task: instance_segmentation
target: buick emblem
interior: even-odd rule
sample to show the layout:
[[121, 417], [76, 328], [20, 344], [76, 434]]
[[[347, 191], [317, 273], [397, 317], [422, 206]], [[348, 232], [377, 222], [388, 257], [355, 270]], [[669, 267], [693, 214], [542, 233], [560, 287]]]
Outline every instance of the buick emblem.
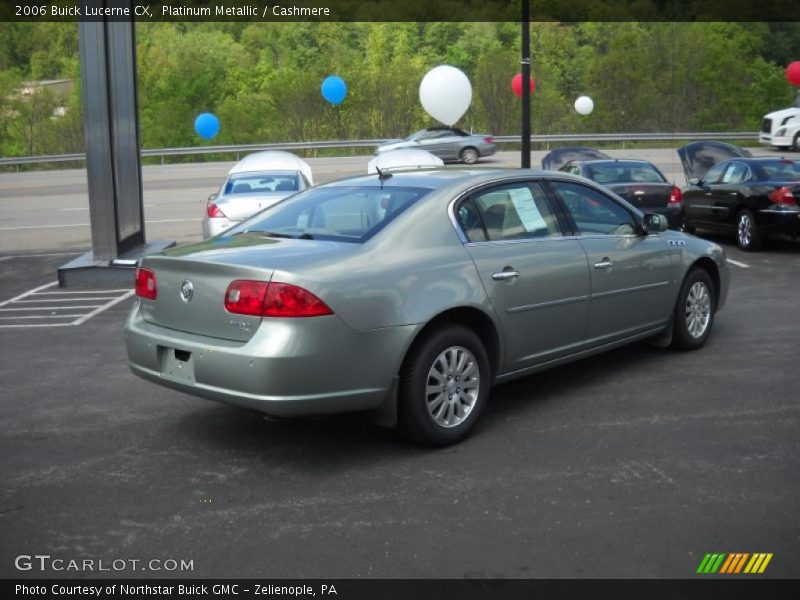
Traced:
[[185, 280], [182, 284], [180, 290], [181, 299], [185, 302], [190, 302], [193, 297], [193, 283], [189, 280]]

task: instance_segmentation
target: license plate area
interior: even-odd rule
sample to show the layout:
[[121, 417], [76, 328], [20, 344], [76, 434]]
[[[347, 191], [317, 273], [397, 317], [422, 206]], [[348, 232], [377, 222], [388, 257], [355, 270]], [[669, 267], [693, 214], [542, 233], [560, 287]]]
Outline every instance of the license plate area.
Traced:
[[164, 377], [187, 383], [195, 383], [194, 362], [194, 357], [191, 352], [179, 349], [169, 347], [159, 346], [158, 349], [160, 355], [161, 373]]

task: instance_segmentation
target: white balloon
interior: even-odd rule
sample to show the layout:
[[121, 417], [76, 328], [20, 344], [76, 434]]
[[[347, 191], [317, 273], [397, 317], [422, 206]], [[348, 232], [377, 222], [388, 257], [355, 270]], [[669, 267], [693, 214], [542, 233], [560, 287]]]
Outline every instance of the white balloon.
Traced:
[[593, 111], [594, 105], [593, 101], [590, 97], [586, 96], [582, 96], [577, 98], [574, 105], [576, 111], [581, 115], [589, 115]]
[[472, 94], [472, 88], [468, 78], [461, 70], [451, 66], [443, 65], [432, 69], [422, 79], [419, 90], [421, 104], [428, 114], [445, 125], [452, 126], [465, 114], [471, 102]]

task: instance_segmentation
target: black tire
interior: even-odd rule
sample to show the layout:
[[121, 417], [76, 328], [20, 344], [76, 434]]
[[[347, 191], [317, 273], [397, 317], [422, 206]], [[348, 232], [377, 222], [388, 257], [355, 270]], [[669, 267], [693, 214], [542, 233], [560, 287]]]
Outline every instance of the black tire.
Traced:
[[[471, 329], [455, 324], [448, 324], [436, 328], [424, 334], [411, 349], [400, 374], [398, 408], [398, 427], [412, 440], [423, 445], [439, 447], [458, 443], [468, 435], [477, 421], [488, 399], [492, 373], [488, 356], [480, 339]], [[438, 360], [444, 353], [457, 348], [467, 351], [462, 355], [466, 360], [461, 380], [456, 382], [456, 375], [449, 382], [442, 376], [442, 391], [438, 393], [428, 390], [438, 386], [437, 380], [430, 374], [435, 370], [446, 375], [447, 369], [437, 369], [446, 365]], [[449, 414], [452, 418], [452, 426], [437, 422], [436, 411], [444, 411], [438, 418], [445, 422]], [[457, 386], [466, 382], [475, 390], [474, 394]], [[470, 372], [468, 354], [472, 357], [476, 370]], [[466, 404], [466, 396], [471, 396], [472, 405]], [[463, 417], [458, 416], [459, 406]]]
[[469, 165], [475, 164], [479, 158], [479, 153], [474, 147], [468, 147], [461, 150], [459, 157], [462, 162]]
[[796, 151], [800, 152], [800, 132], [799, 132], [794, 136], [793, 141], [793, 149]]
[[687, 224], [684, 218], [681, 224], [680, 230], [686, 233], [693, 235], [696, 233], [696, 228]]
[[744, 251], [758, 251], [763, 245], [763, 235], [757, 225], [753, 214], [750, 210], [745, 208], [738, 213], [736, 219], [736, 237], [737, 245]]
[[[673, 313], [672, 347], [683, 350], [694, 350], [703, 346], [710, 335], [714, 320], [716, 305], [716, 292], [710, 275], [705, 269], [695, 268], [689, 271], [682, 284]], [[703, 314], [707, 314], [707, 320], [701, 332], [696, 324], [701, 323]], [[703, 289], [707, 294], [706, 300], [697, 302], [703, 296], [697, 296]], [[693, 316], [701, 321], [692, 321]], [[695, 302], [690, 301], [691, 294]]]

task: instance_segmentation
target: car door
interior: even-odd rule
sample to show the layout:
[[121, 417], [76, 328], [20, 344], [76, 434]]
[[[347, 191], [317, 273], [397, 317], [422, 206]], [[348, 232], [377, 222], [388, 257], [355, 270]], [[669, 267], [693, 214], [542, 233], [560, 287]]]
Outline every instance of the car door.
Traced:
[[692, 227], [713, 226], [717, 223], [714, 213], [714, 186], [721, 178], [727, 166], [728, 162], [722, 162], [710, 168], [696, 184], [691, 184], [683, 193], [683, 203], [684, 217], [686, 224]]
[[443, 159], [453, 158], [448, 153], [449, 146], [447, 142], [448, 139], [452, 138], [452, 132], [445, 130], [435, 130], [428, 133], [419, 143], [419, 148], [427, 151]]
[[709, 217], [715, 227], [724, 228], [731, 228], [734, 224], [735, 211], [742, 201], [743, 197], [741, 188], [743, 183], [750, 178], [751, 174], [749, 166], [741, 161], [729, 161], [718, 182], [711, 185], [711, 213]]
[[578, 182], [553, 180], [547, 184], [562, 202], [588, 258], [590, 277], [590, 310], [586, 341], [588, 345], [597, 346], [663, 326], [672, 312], [670, 287], [672, 283], [670, 255], [666, 241], [658, 234], [645, 234], [638, 222], [638, 217], [619, 201], [597, 189]]
[[589, 277], [586, 254], [576, 238], [563, 236], [563, 225], [541, 184], [533, 181], [522, 181], [482, 189], [461, 201], [455, 208], [455, 213], [467, 239], [466, 248], [475, 264], [484, 287], [495, 309], [502, 331], [506, 355], [503, 372], [518, 371], [572, 352], [583, 343], [588, 315]]

